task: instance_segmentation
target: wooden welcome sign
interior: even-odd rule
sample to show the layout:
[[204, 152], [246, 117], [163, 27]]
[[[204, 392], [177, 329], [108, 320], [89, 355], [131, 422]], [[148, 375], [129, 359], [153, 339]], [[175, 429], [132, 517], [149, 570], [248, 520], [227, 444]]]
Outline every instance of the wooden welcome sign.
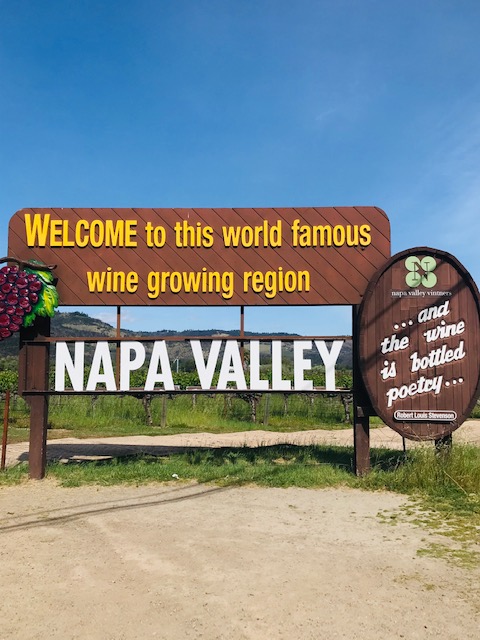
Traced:
[[479, 356], [480, 334], [479, 295], [476, 285], [466, 270], [452, 255], [435, 249], [421, 247], [402, 252], [391, 258], [374, 278], [368, 288], [360, 312], [360, 369], [375, 412], [388, 425], [407, 438], [421, 440], [437, 440], [452, 433], [470, 414], [480, 391], [480, 360]]
[[359, 305], [369, 280], [390, 256], [390, 224], [385, 212], [375, 207], [299, 207], [295, 208], [175, 209], [124, 209], [78, 208], [22, 209], [11, 218], [9, 230], [9, 256], [25, 261], [32, 260], [54, 265], [61, 305], [84, 306], [108, 305], [113, 306], [318, 305]]
[[[22, 270], [30, 263], [50, 266], [50, 277], [54, 276], [60, 305], [69, 306], [210, 306], [299, 305], [359, 305], [371, 278], [390, 256], [390, 223], [385, 213], [376, 207], [223, 208], [208, 209], [194, 208], [169, 209], [35, 208], [19, 210], [9, 222], [8, 261], [17, 263]], [[138, 342], [127, 345], [117, 326], [115, 375], [108, 341], [97, 344], [88, 382], [84, 389], [83, 345], [76, 340], [73, 356], [65, 338], [50, 336], [50, 318], [38, 314], [32, 325], [24, 324], [20, 330], [19, 387], [30, 405], [30, 476], [37, 479], [45, 476], [48, 397], [53, 393], [129, 393], [128, 372], [144, 363], [147, 350]], [[234, 338], [218, 359], [218, 343], [212, 344], [206, 363], [200, 351], [197, 359], [200, 370], [209, 369], [203, 385], [211, 392], [213, 364], [221, 361], [218, 386], [242, 393], [247, 386], [240, 354], [246, 342], [242, 326], [238, 345]], [[305, 354], [309, 340], [303, 336], [294, 346], [295, 370], [293, 384], [281, 376], [281, 363], [274, 367], [271, 386], [257, 375], [255, 349], [251, 349], [248, 384], [262, 390], [307, 391], [313, 386], [303, 375], [312, 362]], [[166, 342], [158, 341], [149, 357], [148, 383], [143, 393], [174, 393]], [[334, 364], [341, 341], [331, 337], [329, 348], [322, 339], [313, 342], [324, 355], [327, 383], [323, 392], [335, 389]], [[55, 347], [56, 377], [55, 390], [49, 388], [50, 344]], [[362, 440], [363, 458], [356, 455], [357, 472], [367, 470], [368, 436]], [[276, 336], [271, 338], [272, 361], [280, 361], [281, 343]], [[65, 373], [73, 388], [65, 389]], [[34, 306], [31, 315], [43, 310]]]
[[[375, 413], [388, 425], [407, 438], [438, 440], [452, 433], [470, 413], [480, 392], [480, 307], [477, 287], [464, 267], [450, 254], [421, 246], [390, 258], [390, 226], [385, 212], [375, 207], [307, 207], [303, 208], [209, 209], [23, 209], [12, 217], [9, 229], [9, 262], [16, 261], [26, 271], [8, 272], [6, 286], [18, 286], [24, 305], [34, 304], [27, 296], [28, 265], [44, 278], [46, 288], [54, 274], [61, 305], [161, 306], [206, 305], [351, 305], [353, 309], [353, 386], [355, 470], [361, 474], [369, 469], [369, 416]], [[30, 404], [30, 477], [41, 478], [45, 474], [48, 396], [53, 393], [131, 393], [129, 373], [146, 363], [147, 352], [142, 343], [116, 335], [117, 371], [108, 340], [97, 343], [86, 388], [84, 384], [84, 344], [78, 339], [50, 337], [50, 317], [32, 317], [49, 315], [37, 300], [31, 311], [32, 321], [20, 329], [19, 385]], [[203, 372], [202, 391], [211, 392], [216, 362], [222, 363], [216, 392], [253, 390], [294, 392], [314, 390], [303, 374], [312, 365], [305, 353], [312, 346], [304, 336], [294, 346], [294, 382], [282, 379], [281, 342], [271, 337], [276, 382], [260, 379], [259, 344], [252, 340], [248, 383], [244, 373], [243, 349], [245, 338], [242, 328], [240, 337], [225, 345], [222, 358], [218, 341], [212, 344], [206, 361], [199, 341], [191, 340], [198, 370]], [[147, 381], [142, 393], [175, 393], [166, 343], [158, 340], [149, 354]], [[322, 356], [327, 374], [327, 388], [313, 391], [335, 391], [334, 368], [341, 342], [332, 337], [314, 342]], [[49, 389], [50, 346], [53, 342], [56, 350], [56, 389]], [[13, 305], [4, 309], [6, 318], [20, 328]], [[73, 388], [64, 388], [67, 373]], [[76, 341], [74, 352], [66, 343]]]

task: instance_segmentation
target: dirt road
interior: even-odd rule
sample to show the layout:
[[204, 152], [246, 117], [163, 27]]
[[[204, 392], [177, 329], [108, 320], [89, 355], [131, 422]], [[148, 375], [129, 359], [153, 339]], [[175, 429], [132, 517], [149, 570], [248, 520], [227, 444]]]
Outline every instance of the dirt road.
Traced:
[[[477, 640], [480, 627], [480, 567], [465, 569], [449, 564], [445, 559], [421, 554], [437, 545], [455, 545], [450, 540], [395, 516], [408, 500], [395, 494], [337, 490], [238, 488], [175, 484], [167, 486], [59, 488], [53, 481], [29, 482], [23, 486], [0, 489], [0, 640], [68, 639], [115, 640], [203, 638], [207, 640], [336, 639], [386, 640], [395, 639]], [[167, 436], [112, 439], [50, 441], [48, 457], [71, 460], [137, 453], [141, 450], [161, 453], [178, 447], [259, 445], [277, 442], [351, 444], [352, 434], [348, 431], [277, 434], [261, 431], [244, 434]], [[402, 439], [390, 429], [372, 429], [372, 446], [403, 447]], [[454, 434], [454, 439], [479, 443], [480, 421], [470, 421]], [[27, 444], [9, 446], [8, 459], [10, 465], [28, 458]]]
[[[325, 444], [341, 446], [353, 446], [353, 429], [336, 430], [315, 429], [297, 432], [282, 433], [260, 430], [222, 434], [202, 433], [187, 434], [91, 438], [86, 439], [66, 438], [48, 441], [46, 457], [50, 460], [75, 460], [98, 459], [138, 454], [143, 452], [155, 455], [162, 455], [180, 449], [204, 447], [238, 447], [247, 446], [251, 447], [264, 446], [282, 443], [303, 445], [316, 444]], [[401, 436], [389, 427], [383, 427], [370, 430], [370, 444], [372, 448], [401, 449], [404, 445]], [[454, 442], [462, 442], [480, 445], [480, 420], [469, 420], [453, 433]], [[28, 460], [28, 442], [8, 445], [6, 460], [7, 466]], [[407, 448], [418, 446], [432, 446], [431, 443], [418, 443], [407, 440], [405, 444]]]
[[393, 638], [452, 640], [477, 639], [480, 626], [479, 569], [458, 569], [442, 559], [417, 555], [432, 543], [450, 544], [432, 533], [405, 522], [385, 524], [406, 499], [393, 494], [338, 490], [232, 488], [192, 485], [62, 489], [50, 481], [30, 482], [23, 486], [0, 489], [0, 612], [0, 639], [78, 639], [109, 640], [155, 638], [174, 640], [185, 638], [222, 639], [335, 639], [387, 640]]

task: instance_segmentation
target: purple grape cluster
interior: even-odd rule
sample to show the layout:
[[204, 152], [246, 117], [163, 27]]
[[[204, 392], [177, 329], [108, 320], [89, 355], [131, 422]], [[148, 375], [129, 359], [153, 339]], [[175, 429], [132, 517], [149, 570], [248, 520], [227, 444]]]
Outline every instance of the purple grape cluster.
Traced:
[[20, 270], [18, 266], [5, 266], [0, 269], [0, 340], [8, 337], [19, 330], [22, 324], [25, 314], [30, 313], [33, 307], [39, 300], [39, 293], [43, 285], [37, 275]]

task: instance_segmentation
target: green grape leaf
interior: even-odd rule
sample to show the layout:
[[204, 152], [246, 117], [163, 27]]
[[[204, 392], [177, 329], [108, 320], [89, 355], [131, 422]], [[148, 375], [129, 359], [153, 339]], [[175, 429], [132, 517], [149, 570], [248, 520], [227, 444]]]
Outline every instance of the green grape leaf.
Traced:
[[37, 315], [44, 317], [53, 317], [54, 313], [59, 301], [56, 289], [53, 285], [44, 285], [39, 293], [39, 300], [33, 309]]
[[36, 316], [36, 314], [33, 310], [29, 313], [25, 315], [23, 319], [23, 327], [27, 328], [31, 326], [32, 326]]
[[45, 284], [49, 284], [53, 283], [54, 279], [54, 278], [51, 272], [47, 270], [27, 268], [24, 270], [28, 273], [32, 273], [38, 276], [39, 279]]

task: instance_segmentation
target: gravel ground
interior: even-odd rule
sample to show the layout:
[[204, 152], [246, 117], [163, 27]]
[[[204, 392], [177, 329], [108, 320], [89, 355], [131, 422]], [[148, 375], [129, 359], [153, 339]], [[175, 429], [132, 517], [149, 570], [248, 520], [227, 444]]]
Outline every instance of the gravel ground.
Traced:
[[[237, 488], [179, 484], [143, 486], [61, 488], [51, 480], [0, 488], [0, 590], [0, 639], [70, 639], [115, 640], [200, 638], [207, 639], [334, 639], [388, 640], [393, 638], [451, 640], [477, 640], [480, 626], [480, 567], [467, 569], [452, 565], [442, 558], [422, 555], [420, 550], [454, 543], [397, 515], [408, 498], [388, 493], [340, 489], [328, 490]], [[221, 436], [206, 434], [167, 437], [52, 441], [48, 447], [49, 458], [103, 457], [150, 449], [158, 453], [180, 447], [270, 444], [274, 442], [313, 442], [352, 443], [351, 431], [280, 434], [261, 431]], [[392, 430], [376, 429], [372, 431], [372, 446], [403, 447], [402, 440]], [[470, 422], [455, 433], [455, 439], [479, 443], [480, 422]], [[9, 446], [8, 458], [10, 465], [28, 456], [28, 445]]]

